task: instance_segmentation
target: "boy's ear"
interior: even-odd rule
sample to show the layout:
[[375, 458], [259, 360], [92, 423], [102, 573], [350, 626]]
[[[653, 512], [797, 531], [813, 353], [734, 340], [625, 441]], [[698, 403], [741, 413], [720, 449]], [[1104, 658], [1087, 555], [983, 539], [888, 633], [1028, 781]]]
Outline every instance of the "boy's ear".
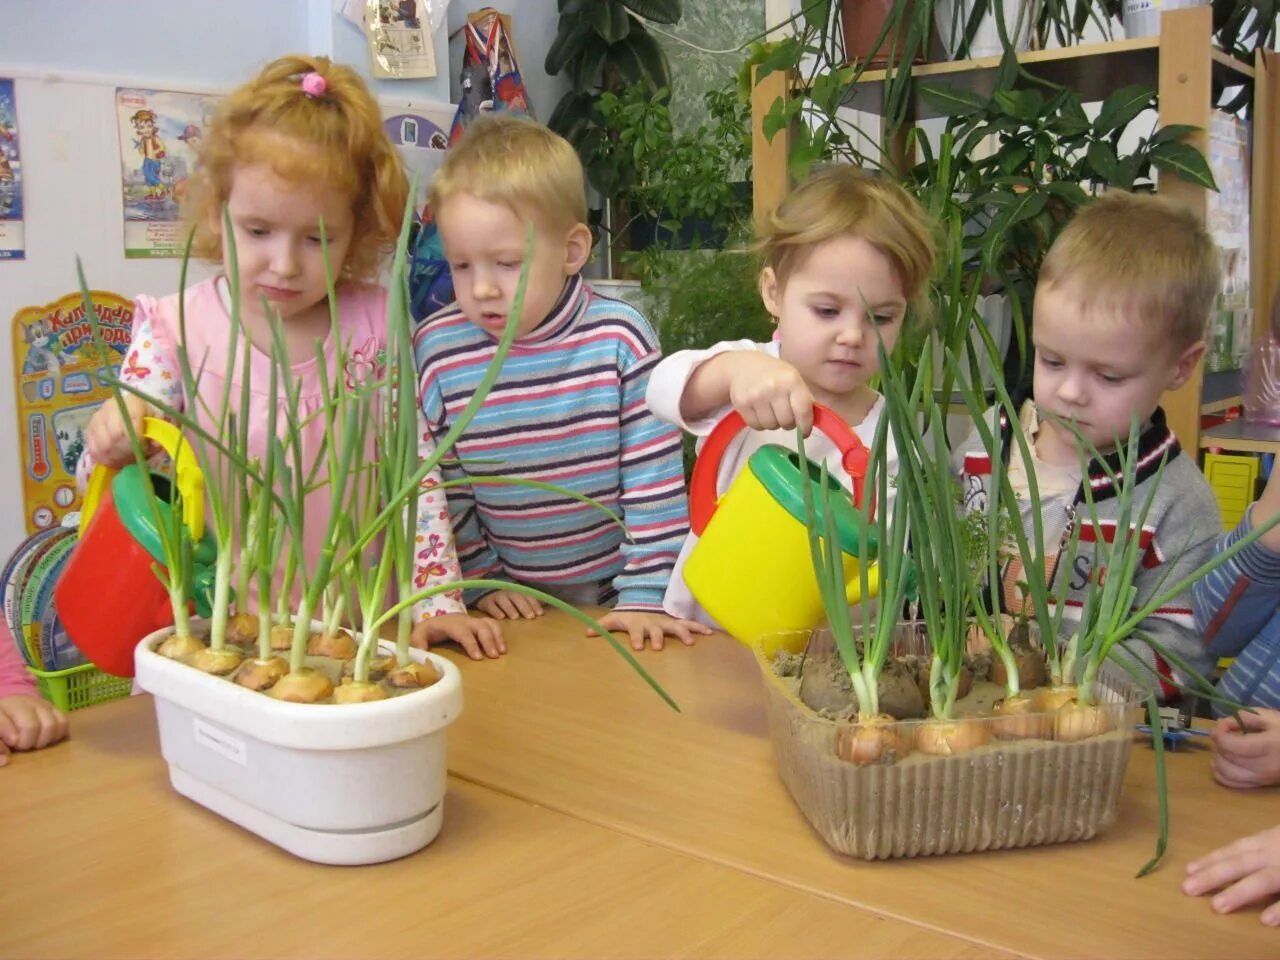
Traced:
[[1182, 386], [1191, 376], [1196, 366], [1204, 355], [1206, 348], [1206, 343], [1202, 340], [1196, 342], [1184, 350], [1177, 359], [1173, 374], [1165, 389], [1170, 390], [1175, 390]]
[[579, 273], [586, 263], [590, 255], [592, 246], [592, 236], [589, 228], [584, 223], [577, 223], [569, 230], [566, 240], [566, 245], [564, 267], [566, 276], [571, 276]]
[[761, 271], [759, 283], [761, 297], [766, 310], [776, 319], [780, 317], [781, 309], [781, 287], [776, 274], [772, 267], [766, 267]]

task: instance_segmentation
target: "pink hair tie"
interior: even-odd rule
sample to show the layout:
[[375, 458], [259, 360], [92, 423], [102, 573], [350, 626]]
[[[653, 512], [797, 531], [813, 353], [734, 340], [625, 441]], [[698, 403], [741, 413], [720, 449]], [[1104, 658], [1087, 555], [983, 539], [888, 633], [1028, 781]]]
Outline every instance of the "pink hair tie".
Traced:
[[327, 81], [323, 76], [316, 72], [308, 72], [302, 77], [301, 84], [303, 92], [308, 96], [314, 98], [318, 98], [324, 95], [327, 89]]

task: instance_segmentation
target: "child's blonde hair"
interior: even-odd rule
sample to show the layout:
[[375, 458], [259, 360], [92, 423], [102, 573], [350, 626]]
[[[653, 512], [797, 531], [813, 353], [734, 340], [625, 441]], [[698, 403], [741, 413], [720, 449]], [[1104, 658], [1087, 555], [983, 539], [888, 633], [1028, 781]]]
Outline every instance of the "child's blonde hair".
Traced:
[[874, 177], [851, 165], [833, 165], [817, 172], [790, 193], [759, 229], [757, 244], [764, 268], [771, 268], [782, 286], [801, 258], [816, 245], [841, 236], [860, 237], [881, 251], [891, 261], [908, 302], [920, 312], [936, 257], [932, 223], [920, 204], [899, 184], [887, 178]]
[[1086, 311], [1101, 306], [1122, 312], [1155, 327], [1181, 350], [1203, 338], [1205, 326], [1222, 283], [1220, 255], [1207, 229], [1193, 211], [1161, 197], [1110, 191], [1081, 209], [1053, 243], [1040, 270], [1037, 287], [1068, 289]]
[[[194, 232], [193, 253], [214, 261], [222, 258], [222, 211], [230, 193], [234, 166], [267, 163], [276, 175], [294, 184], [314, 186], [350, 197], [355, 224], [339, 281], [371, 280], [399, 237], [409, 187], [400, 160], [383, 128], [380, 108], [360, 76], [351, 68], [335, 64], [325, 57], [290, 55], [269, 63], [255, 78], [222, 100], [201, 142], [184, 212]], [[302, 80], [313, 73], [324, 79], [322, 93], [304, 92]]]
[[575, 150], [566, 140], [535, 121], [504, 113], [479, 116], [467, 129], [459, 143], [449, 149], [429, 189], [428, 206], [435, 211], [454, 193], [467, 193], [483, 201], [504, 204], [520, 214], [528, 214], [550, 226], [567, 228], [586, 221], [585, 179], [582, 164]]

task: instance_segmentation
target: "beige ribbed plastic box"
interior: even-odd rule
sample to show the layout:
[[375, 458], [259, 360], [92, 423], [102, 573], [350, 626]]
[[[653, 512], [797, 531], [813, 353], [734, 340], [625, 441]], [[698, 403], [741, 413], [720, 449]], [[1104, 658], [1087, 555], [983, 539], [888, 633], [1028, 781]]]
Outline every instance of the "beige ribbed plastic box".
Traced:
[[[785, 679], [775, 675], [770, 657], [756, 652], [765, 686], [769, 725], [781, 776], [797, 805], [825, 841], [836, 851], [869, 860], [991, 850], [1088, 839], [1108, 828], [1114, 820], [1144, 693], [1116, 668], [1104, 669], [1099, 685], [1105, 709], [1113, 712], [1110, 732], [1072, 743], [1043, 740], [997, 740], [957, 756], [939, 757], [912, 752], [894, 764], [859, 766], [837, 757], [836, 746], [840, 734], [857, 724], [822, 718], [802, 702]], [[911, 744], [924, 720], [897, 721], [893, 728]]]

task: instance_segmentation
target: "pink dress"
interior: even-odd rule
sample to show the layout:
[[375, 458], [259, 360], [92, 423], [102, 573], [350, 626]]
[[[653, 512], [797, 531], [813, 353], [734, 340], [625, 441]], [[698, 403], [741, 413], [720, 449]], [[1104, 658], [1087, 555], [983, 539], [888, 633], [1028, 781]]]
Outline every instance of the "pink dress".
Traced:
[[[176, 349], [179, 342], [178, 294], [159, 299], [141, 295], [137, 301], [130, 344], [121, 369], [121, 379], [176, 409], [187, 410]], [[203, 427], [213, 433], [210, 415], [221, 403], [232, 330], [224, 279], [214, 278], [189, 287], [185, 293], [186, 349], [191, 368], [201, 375], [197, 416]], [[348, 359], [341, 374], [350, 387], [381, 375], [385, 354], [386, 292], [374, 286], [348, 285], [339, 290], [339, 326]], [[443, 489], [438, 489], [439, 475], [435, 470], [423, 480], [415, 557], [415, 589], [458, 581], [460, 573]], [[270, 358], [250, 343], [249, 391], [251, 398], [248, 445], [250, 457], [266, 454], [269, 405], [276, 404], [277, 435], [286, 436], [284, 388], [269, 396]], [[323, 448], [324, 424], [320, 414], [324, 398], [316, 358], [291, 366], [291, 376], [300, 389], [301, 446], [308, 469]], [[321, 484], [307, 495], [304, 506], [305, 554], [308, 570], [313, 570], [320, 555], [331, 510], [329, 487]], [[414, 606], [415, 622], [439, 614], [465, 612], [460, 590], [448, 590]], [[236, 408], [241, 394], [242, 345], [238, 349], [229, 402]], [[419, 459], [429, 455], [435, 446], [423, 422], [419, 422]], [[326, 343], [329, 383], [337, 383], [333, 343]], [[79, 470], [83, 484], [92, 465], [86, 452]]]
[[0, 615], [0, 698], [22, 694], [37, 695], [35, 680], [27, 670], [5, 618]]

